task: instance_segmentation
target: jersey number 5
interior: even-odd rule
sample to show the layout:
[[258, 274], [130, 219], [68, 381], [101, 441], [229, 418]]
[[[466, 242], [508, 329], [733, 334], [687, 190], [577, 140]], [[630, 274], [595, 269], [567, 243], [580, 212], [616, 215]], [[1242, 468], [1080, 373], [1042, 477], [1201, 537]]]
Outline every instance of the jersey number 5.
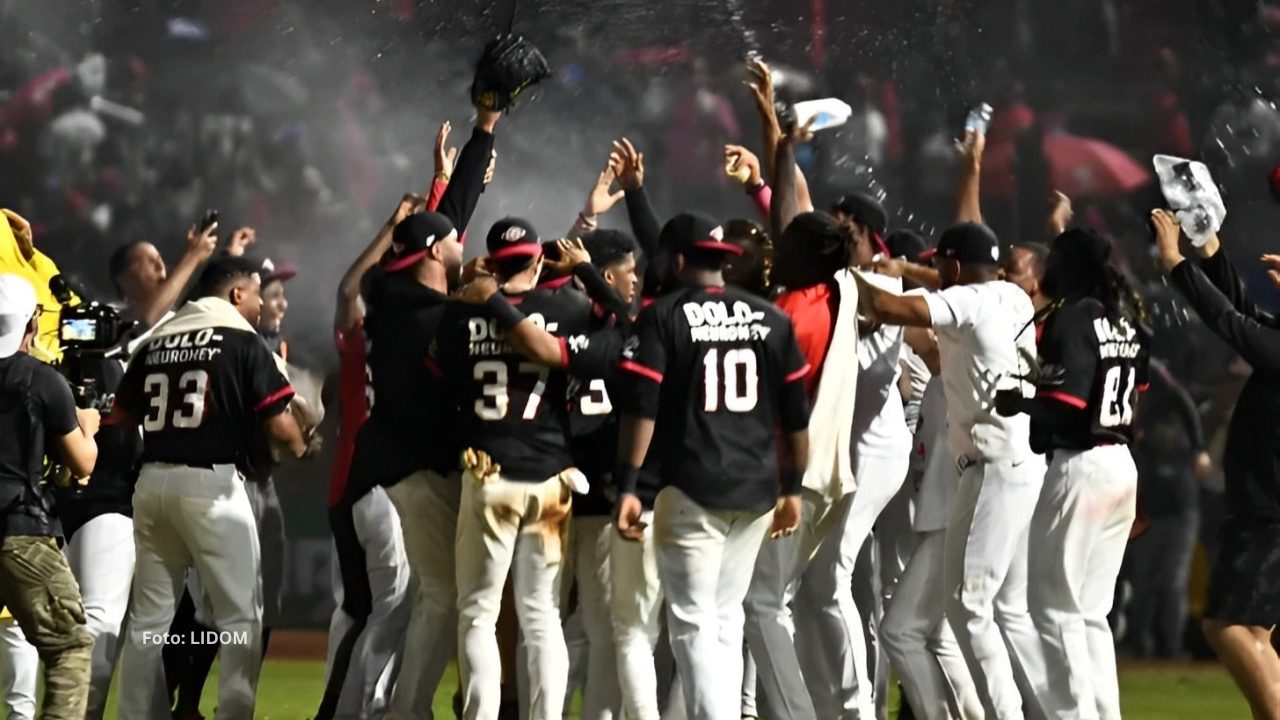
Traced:
[[[723, 405], [727, 411], [741, 413], [749, 412], [756, 407], [759, 381], [756, 355], [753, 350], [746, 348], [729, 349], [725, 352], [721, 363], [718, 348], [711, 348], [704, 357], [704, 412], [717, 412], [720, 408], [723, 387]], [[721, 364], [723, 365], [723, 382], [721, 378]]]
[[[1132, 422], [1134, 410], [1133, 398], [1135, 390], [1136, 370], [1132, 367], [1127, 368], [1118, 365], [1110, 368], [1104, 378], [1103, 398], [1099, 421], [1101, 427], [1129, 426]], [[1122, 374], [1127, 369], [1127, 381], [1122, 385]]]
[[[506, 417], [509, 405], [508, 382], [508, 368], [505, 362], [497, 361], [480, 361], [474, 366], [473, 379], [482, 383], [481, 396], [474, 401], [474, 412], [478, 418], [488, 421], [498, 421]], [[518, 365], [518, 374], [528, 374], [536, 378], [521, 417], [525, 420], [533, 420], [537, 414], [550, 371], [547, 367], [531, 362], [523, 362]]]
[[[204, 370], [190, 370], [181, 375], [176, 384], [176, 389], [181, 395], [179, 404], [173, 411], [171, 420], [168, 424], [177, 429], [192, 429], [200, 426], [204, 418], [206, 405], [205, 401], [209, 374]], [[170, 378], [167, 374], [157, 373], [148, 375], [144, 380], [144, 391], [149, 400], [148, 412], [143, 421], [143, 429], [147, 432], [158, 432], [164, 430], [169, 419]]]

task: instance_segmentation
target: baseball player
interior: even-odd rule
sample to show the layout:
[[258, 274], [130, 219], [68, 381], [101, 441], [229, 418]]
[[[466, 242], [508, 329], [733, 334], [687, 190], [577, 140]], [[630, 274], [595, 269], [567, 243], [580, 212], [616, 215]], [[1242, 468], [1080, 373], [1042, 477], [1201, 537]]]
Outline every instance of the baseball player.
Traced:
[[[617, 425], [609, 389], [616, 386], [617, 365], [630, 332], [629, 310], [636, 294], [635, 241], [621, 232], [599, 230], [585, 234], [578, 247], [562, 240], [558, 244], [562, 267], [574, 269], [567, 279], [578, 278], [596, 304], [588, 333], [561, 340], [527, 318], [507, 330], [506, 336], [517, 352], [549, 368], [565, 366], [574, 376], [569, 385], [571, 447], [576, 467], [587, 476], [590, 491], [574, 503], [566, 560], [574, 575], [587, 656], [582, 711], [583, 718], [622, 718], [621, 695], [611, 624], [609, 546], [613, 536], [611, 489], [617, 439]], [[461, 300], [478, 303], [510, 304], [497, 290], [496, 279], [480, 278], [462, 293]], [[565, 284], [556, 279], [550, 285]], [[503, 316], [512, 314], [504, 308]]]
[[1141, 308], [1132, 303], [1127, 284], [1110, 261], [1112, 242], [1092, 230], [1072, 229], [1053, 239], [1041, 288], [1053, 302], [1038, 342], [1040, 371], [1035, 397], [1025, 398], [1015, 390], [1002, 390], [997, 399], [1002, 414], [1028, 413], [1031, 418], [1031, 448], [1050, 457], [1042, 494], [1032, 520], [1031, 574], [1037, 581], [1029, 586], [1029, 605], [1044, 644], [1050, 690], [1046, 702], [1051, 718], [1121, 718], [1112, 633], [1107, 618], [1136, 510], [1137, 472], [1129, 447], [1137, 398], [1146, 386], [1149, 337], [1141, 325]]
[[[726, 259], [741, 250], [724, 241], [721, 228], [706, 218], [692, 216], [672, 246], [671, 269], [683, 286], [660, 298], [642, 312], [637, 327], [638, 344], [621, 364], [632, 382], [620, 430], [618, 531], [628, 539], [642, 539], [644, 505], [636, 493], [638, 475], [651, 445], [661, 460], [661, 489], [654, 502], [653, 519], [657, 567], [667, 599], [669, 634], [690, 718], [728, 718], [738, 714], [742, 676], [743, 603], [759, 549], [765, 538], [792, 534], [800, 521], [800, 482], [808, 457], [808, 405], [802, 381], [809, 369], [796, 345], [791, 324], [776, 307], [740, 289], [724, 286], [722, 269]], [[786, 434], [791, 466], [779, 471], [775, 435], [778, 423]]]
[[137, 559], [129, 619], [129, 637], [122, 656], [120, 715], [127, 717], [159, 717], [169, 712], [154, 684], [160, 674], [161, 650], [187, 567], [195, 567], [209, 593], [217, 629], [232, 633], [235, 640], [222, 646], [217, 718], [251, 717], [261, 657], [261, 602], [257, 534], [240, 467], [248, 456], [252, 433], [263, 431], [301, 458], [309, 447], [287, 406], [293, 393], [255, 329], [261, 305], [258, 266], [242, 258], [225, 257], [212, 261], [202, 275], [197, 297], [167, 321], [137, 353], [123, 379], [114, 409], [125, 423], [141, 424], [144, 435], [143, 465], [134, 498]]
[[948, 529], [944, 570], [948, 604], [946, 612], [976, 683], [986, 718], [1023, 718], [1023, 705], [1005, 638], [1013, 631], [1009, 644], [1020, 648], [1036, 641], [1033, 627], [996, 625], [996, 605], [1008, 592], [1014, 604], [1026, 604], [1012, 595], [1025, 596], [1025, 572], [1011, 571], [1025, 539], [1043, 478], [1029, 445], [1027, 418], [1003, 418], [994, 411], [995, 392], [1003, 384], [1016, 384], [1026, 370], [1022, 357], [1034, 357], [1033, 311], [1029, 297], [1015, 285], [998, 280], [999, 247], [994, 233], [979, 223], [961, 223], [945, 231], [934, 256], [943, 290], [923, 296], [897, 296], [860, 280], [862, 311], [874, 322], [933, 328], [938, 338], [949, 423], [948, 443], [962, 473]]
[[978, 720], [983, 714], [971, 677], [949, 625], [945, 621], [943, 566], [946, 525], [958, 479], [954, 458], [947, 448], [947, 409], [936, 340], [928, 330], [910, 328], [904, 341], [913, 348], [932, 374], [920, 406], [911, 459], [910, 487], [914, 502], [913, 529], [919, 536], [893, 596], [887, 602], [879, 636], [916, 717], [922, 720], [946, 719]]
[[531, 719], [548, 720], [561, 717], [569, 664], [560, 619], [560, 597], [562, 542], [573, 490], [585, 491], [586, 480], [573, 468], [568, 439], [567, 373], [561, 368], [552, 368], [524, 359], [505, 339], [506, 328], [516, 325], [525, 315], [560, 336], [583, 333], [591, 312], [587, 297], [572, 287], [534, 290], [541, 268], [542, 247], [533, 228], [525, 221], [509, 217], [495, 224], [487, 234], [485, 267], [496, 276], [519, 313], [501, 315], [498, 303], [479, 307], [459, 302], [446, 306], [428, 365], [453, 389], [460, 412], [459, 429], [464, 458], [456, 547], [461, 685], [465, 718], [495, 719], [499, 713], [501, 672], [495, 626], [507, 575], [513, 576], [517, 614], [527, 651]]

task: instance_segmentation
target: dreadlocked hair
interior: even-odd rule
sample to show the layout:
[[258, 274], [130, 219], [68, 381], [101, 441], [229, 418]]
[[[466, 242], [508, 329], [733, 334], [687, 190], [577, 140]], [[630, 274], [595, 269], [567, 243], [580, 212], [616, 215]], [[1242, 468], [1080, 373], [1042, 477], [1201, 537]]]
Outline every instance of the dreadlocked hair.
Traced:
[[1124, 318], [1142, 335], [1149, 338], [1152, 334], [1144, 302], [1141, 296], [1134, 288], [1126, 274], [1109, 261], [1104, 266], [1106, 289], [1105, 298], [1100, 298], [1106, 307], [1108, 316], [1114, 318]]

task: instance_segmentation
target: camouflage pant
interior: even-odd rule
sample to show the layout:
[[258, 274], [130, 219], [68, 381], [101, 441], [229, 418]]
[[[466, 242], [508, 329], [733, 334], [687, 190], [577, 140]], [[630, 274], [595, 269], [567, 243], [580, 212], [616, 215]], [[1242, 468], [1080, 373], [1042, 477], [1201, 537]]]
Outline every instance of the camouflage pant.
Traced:
[[0, 547], [0, 605], [7, 607], [17, 621], [28, 641], [36, 648], [45, 667], [45, 691], [41, 718], [48, 720], [83, 720], [86, 710], [93, 640], [85, 626], [85, 615], [78, 585], [64, 557], [51, 537], [25, 536], [7, 536]]

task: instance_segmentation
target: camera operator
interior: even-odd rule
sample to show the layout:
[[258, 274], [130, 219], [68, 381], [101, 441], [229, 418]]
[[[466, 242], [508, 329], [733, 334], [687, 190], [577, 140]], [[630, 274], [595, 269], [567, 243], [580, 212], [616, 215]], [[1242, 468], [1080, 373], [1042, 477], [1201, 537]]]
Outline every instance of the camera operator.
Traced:
[[40, 311], [32, 284], [15, 275], [0, 275], [0, 437], [15, 439], [0, 445], [0, 605], [7, 606], [28, 639], [36, 648], [45, 666], [43, 718], [84, 718], [93, 638], [87, 631], [79, 587], [59, 546], [62, 532], [49, 492], [41, 483], [43, 460], [47, 446], [55, 446], [62, 462], [76, 478], [88, 476], [94, 468], [98, 450], [93, 438], [98, 428], [98, 411], [77, 409], [66, 381], [51, 368], [26, 353], [37, 330]]

